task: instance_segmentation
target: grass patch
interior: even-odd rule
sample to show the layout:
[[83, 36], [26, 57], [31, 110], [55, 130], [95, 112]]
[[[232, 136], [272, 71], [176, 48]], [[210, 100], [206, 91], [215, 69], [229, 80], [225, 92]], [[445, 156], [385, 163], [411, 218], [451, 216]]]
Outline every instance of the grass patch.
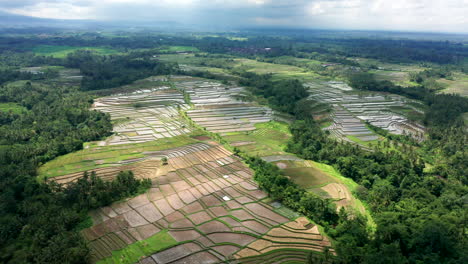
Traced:
[[259, 74], [273, 74], [273, 80], [288, 79], [299, 79], [303, 81], [312, 81], [321, 76], [311, 71], [295, 66], [279, 64], [260, 62], [255, 60], [245, 59], [234, 59], [237, 63], [235, 68], [241, 69]]
[[149, 238], [132, 244], [125, 248], [117, 251], [113, 251], [112, 256], [97, 262], [99, 264], [114, 264], [112, 263], [131, 264], [137, 262], [143, 257], [150, 255], [156, 252], [173, 246], [179, 244], [176, 240], [169, 235], [167, 230], [164, 230]]
[[356, 136], [350, 135], [345, 136], [352, 141], [358, 144], [368, 147], [372, 147], [377, 144], [380, 140], [376, 140], [366, 141], [362, 140]]
[[76, 230], [82, 230], [87, 228], [91, 228], [93, 225], [93, 221], [91, 216], [87, 215], [86, 218], [75, 227]]
[[15, 114], [19, 114], [24, 111], [27, 111], [27, 109], [20, 105], [16, 103], [12, 103], [10, 102], [8, 103], [0, 103], [0, 111], [3, 112], [7, 112], [5, 113], [11, 112]]
[[78, 50], [87, 50], [100, 55], [106, 55], [115, 54], [119, 52], [113, 49], [102, 47], [80, 47], [66, 46], [44, 45], [40, 45], [33, 48], [32, 47], [32, 52], [33, 52], [38, 55], [49, 56], [55, 57], [58, 58], [63, 58], [67, 56], [68, 54]]
[[300, 167], [298, 168], [287, 168], [283, 170], [285, 174], [290, 177], [296, 183], [305, 189], [309, 189], [314, 187], [326, 185], [327, 183], [337, 182], [325, 172], [318, 168], [314, 167]]
[[222, 137], [230, 143], [237, 142], [253, 142], [252, 144], [236, 147], [250, 155], [256, 156], [256, 155], [260, 156], [281, 155], [285, 154], [284, 150], [288, 141], [291, 136], [287, 124], [285, 123], [273, 121], [255, 124], [256, 130], [247, 132], [230, 133]]
[[[225, 68], [229, 67], [236, 71], [244, 70], [257, 73], [258, 74], [265, 74], [272, 73], [275, 80], [284, 79], [299, 79], [303, 81], [312, 81], [318, 79], [319, 75], [309, 70], [295, 66], [289, 65], [261, 62], [255, 60], [240, 58], [219, 58], [199, 57], [195, 57], [194, 54], [162, 54], [158, 56], [160, 60], [175, 62], [182, 64], [200, 66], [211, 67], [209, 71], [214, 72], [216, 71], [212, 68]], [[225, 70], [221, 72], [228, 74]], [[317, 62], [309, 62], [313, 64]]]

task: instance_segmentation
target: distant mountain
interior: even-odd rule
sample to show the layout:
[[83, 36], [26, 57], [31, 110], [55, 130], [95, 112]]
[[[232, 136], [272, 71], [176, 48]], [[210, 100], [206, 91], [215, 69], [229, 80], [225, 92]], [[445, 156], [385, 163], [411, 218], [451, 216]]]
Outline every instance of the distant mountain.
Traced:
[[53, 19], [39, 18], [27, 16], [13, 14], [5, 12], [0, 11], [0, 28], [19, 28], [42, 27], [50, 27], [71, 28], [82, 27], [90, 24], [90, 21], [82, 20], [75, 20]]
[[34, 17], [13, 14], [0, 11], [0, 30], [7, 31], [20, 29], [41, 28], [70, 29], [90, 29], [113, 28], [125, 29], [140, 28], [147, 28], [163, 30], [163, 29], [170, 30], [182, 30], [191, 28], [192, 27], [173, 21], [108, 21], [86, 20], [77, 20], [55, 19], [38, 18]]

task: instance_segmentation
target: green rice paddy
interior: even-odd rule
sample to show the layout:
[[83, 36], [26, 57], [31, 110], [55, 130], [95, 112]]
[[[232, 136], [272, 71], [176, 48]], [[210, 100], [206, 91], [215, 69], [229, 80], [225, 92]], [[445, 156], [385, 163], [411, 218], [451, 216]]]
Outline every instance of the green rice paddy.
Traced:
[[171, 247], [178, 244], [176, 240], [170, 236], [166, 229], [149, 238], [132, 244], [121, 250], [113, 251], [112, 256], [97, 262], [99, 264], [110, 264], [115, 263], [128, 264], [132, 264], [138, 262], [142, 257], [150, 255], [154, 253], [163, 249]]
[[165, 47], [159, 50], [162, 52], [198, 52], [199, 50], [198, 48], [190, 46], [168, 46], [170, 47]]

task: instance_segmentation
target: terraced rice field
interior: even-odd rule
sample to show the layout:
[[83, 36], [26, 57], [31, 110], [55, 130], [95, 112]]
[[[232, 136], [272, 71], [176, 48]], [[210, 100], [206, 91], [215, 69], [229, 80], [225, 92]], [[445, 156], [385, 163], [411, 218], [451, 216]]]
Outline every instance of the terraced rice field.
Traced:
[[[298, 249], [304, 251], [322, 251], [327, 247], [331, 247], [330, 241], [319, 232], [317, 227], [304, 218], [293, 221], [275, 212], [271, 205], [262, 201], [267, 195], [261, 191], [252, 179], [252, 171], [248, 168], [235, 156], [221, 146], [213, 142], [208, 142], [164, 151], [168, 158], [168, 165], [161, 165], [165, 172], [152, 178], [153, 185], [149, 192], [128, 200], [92, 212], [94, 226], [83, 231], [84, 236], [90, 241], [94, 261], [110, 258], [115, 251], [125, 248], [139, 241], [144, 241], [162, 232], [167, 232], [174, 240], [174, 246], [140, 260], [140, 263], [216, 263], [227, 260], [237, 260], [262, 254], [278, 249]], [[139, 260], [122, 255], [120, 260], [127, 260], [131, 263]]]
[[359, 141], [376, 141], [379, 137], [366, 127], [365, 122], [368, 122], [373, 125], [387, 130], [392, 133], [397, 134], [407, 134], [411, 135], [415, 138], [421, 140], [425, 129], [422, 125], [417, 122], [409, 120], [407, 117], [401, 114], [410, 112], [414, 115], [423, 115], [423, 105], [419, 102], [396, 95], [392, 95], [380, 93], [360, 92], [355, 91], [344, 83], [340, 82], [324, 82], [320, 83], [307, 83], [311, 93], [310, 99], [320, 102], [325, 102], [331, 105], [333, 110], [329, 117], [333, 120], [332, 124], [324, 129], [330, 131], [332, 135], [343, 140], [350, 141], [350, 137], [355, 138]]
[[135, 91], [131, 93], [114, 95], [97, 99], [92, 108], [110, 114], [114, 123], [114, 135], [101, 143], [101, 145], [115, 145], [146, 142], [164, 138], [178, 136], [192, 132], [190, 127], [180, 115], [179, 110], [189, 108], [184, 102], [183, 94], [180, 91], [164, 86], [148, 89]]
[[242, 101], [242, 97], [244, 92], [244, 88], [235, 86], [228, 86], [218, 83], [195, 78], [191, 79], [185, 78], [181, 80], [176, 79], [174, 82], [177, 88], [184, 91], [190, 95], [190, 100], [194, 107], [187, 111], [187, 116], [199, 126], [204, 128], [208, 131], [218, 133], [233, 146], [251, 155], [258, 155], [262, 157], [274, 155], [285, 155], [284, 148], [290, 136], [287, 124], [274, 121], [274, 119], [280, 119], [270, 108], [256, 105], [255, 103]]
[[211, 132], [223, 134], [231, 132], [252, 131], [256, 129], [255, 124], [271, 121], [273, 113], [271, 109], [255, 105], [256, 104], [241, 101], [240, 98], [245, 88], [233, 86], [227, 86], [219, 83], [202, 80], [192, 80], [179, 81], [175, 82], [177, 88], [183, 90], [190, 95], [191, 102], [195, 107], [187, 111], [187, 115], [197, 124], [205, 128]]
[[[132, 170], [136, 178], [151, 178], [152, 186], [148, 192], [91, 212], [93, 226], [82, 231], [91, 248], [93, 262], [108, 263], [218, 263], [226, 261], [233, 263], [257, 263], [267, 257], [278, 262], [285, 260], [304, 260], [311, 251], [321, 252], [328, 248], [334, 254], [331, 243], [309, 220], [269, 199], [253, 180], [253, 172], [235, 155], [196, 129], [189, 126], [181, 113], [186, 111], [191, 119], [199, 126], [224, 135], [248, 133], [262, 142], [266, 146], [284, 143], [288, 138], [285, 124], [270, 122], [273, 115], [271, 110], [235, 99], [244, 91], [241, 87], [229, 87], [204, 80], [181, 76], [170, 77], [177, 89], [163, 86], [139, 90], [100, 98], [95, 101], [94, 109], [109, 113], [115, 123], [114, 135], [104, 141], [88, 143], [83, 150], [63, 156], [44, 165], [39, 172], [41, 176], [65, 184], [82, 177], [84, 171], [94, 171], [104, 179], [111, 179], [121, 171]], [[184, 92], [191, 96], [191, 105], [185, 104]], [[240, 117], [239, 126], [233, 125], [233, 117]], [[289, 253], [288, 257], [277, 255], [279, 251]], [[237, 129], [245, 126], [251, 130], [246, 131]], [[278, 152], [276, 158], [282, 157], [283, 152]]]

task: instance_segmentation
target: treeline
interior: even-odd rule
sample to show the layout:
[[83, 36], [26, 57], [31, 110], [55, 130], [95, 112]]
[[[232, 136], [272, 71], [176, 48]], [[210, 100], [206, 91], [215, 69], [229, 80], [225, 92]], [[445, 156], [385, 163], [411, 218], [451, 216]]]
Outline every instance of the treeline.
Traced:
[[12, 64], [17, 64], [17, 66], [11, 67], [6, 67], [0, 71], [0, 85], [9, 81], [24, 80], [49, 80], [58, 76], [58, 71], [47, 67], [43, 70], [36, 73], [18, 70], [19, 67], [44, 65], [62, 66], [70, 68], [78, 68], [83, 76], [81, 83], [81, 89], [84, 91], [106, 89], [129, 84], [137, 80], [149, 77], [155, 75], [161, 75], [174, 74], [179, 72], [179, 68], [176, 63], [166, 62], [162, 62], [153, 57], [155, 53], [154, 51], [143, 51], [133, 52], [123, 55], [117, 55], [101, 56], [85, 50], [79, 50], [69, 54], [64, 58], [55, 58], [43, 56], [35, 56], [30, 53], [25, 53], [29, 56], [18, 55], [22, 53], [5, 53], [0, 56]]
[[297, 102], [308, 97], [309, 94], [307, 90], [302, 84], [301, 82], [295, 79], [279, 80], [272, 80], [272, 74], [260, 75], [250, 72], [243, 72], [239, 74], [242, 78], [239, 82], [240, 85], [247, 86], [254, 95], [265, 98], [272, 107], [277, 110], [288, 113], [294, 113]]
[[84, 177], [66, 187], [50, 184], [37, 183], [34, 179], [25, 181], [22, 199], [16, 201], [8, 200], [15, 203], [8, 206], [18, 208], [12, 213], [2, 202], [2, 215], [0, 219], [0, 243], [1, 247], [0, 262], [8, 263], [87, 263], [89, 259], [89, 249], [86, 242], [80, 233], [81, 229], [88, 227], [93, 223], [87, 214], [89, 210], [108, 205], [115, 201], [143, 192], [152, 184], [149, 180], [139, 180], [135, 178], [132, 172], [120, 172], [113, 181], [105, 182], [94, 174], [85, 173]]
[[59, 191], [63, 193], [65, 204], [78, 212], [86, 212], [91, 209], [95, 209], [110, 205], [113, 201], [118, 201], [124, 198], [132, 196], [139, 193], [142, 193], [152, 186], [151, 180], [147, 179], [140, 180], [135, 178], [132, 171], [123, 171], [118, 174], [114, 180], [110, 181], [104, 181], [96, 175], [94, 171], [90, 173], [85, 172], [83, 177], [65, 187], [65, 188], [59, 186]]
[[58, 75], [57, 71], [49, 69], [47, 69], [42, 72], [32, 73], [32, 72], [16, 70], [14, 69], [10, 69], [6, 68], [8, 69], [0, 69], [0, 85], [2, 85], [8, 82], [20, 80], [43, 80], [45, 79], [57, 77]]
[[83, 77], [81, 84], [81, 89], [86, 91], [104, 89], [116, 87], [128, 84], [140, 79], [155, 75], [165, 75], [178, 72], [178, 65], [175, 63], [162, 62], [154, 59], [150, 53], [146, 52], [134, 52], [127, 55], [103, 56], [97, 56], [87, 51], [77, 51], [68, 55], [64, 63], [66, 67], [79, 68]]
[[404, 62], [418, 62], [422, 61], [443, 64], [456, 64], [463, 63], [464, 58], [468, 55], [468, 49], [462, 44], [454, 43], [443, 41], [404, 40], [378, 39], [372, 39], [358, 38], [352, 39], [338, 38], [330, 39], [321, 39], [323, 44], [335, 50], [335, 52], [351, 57], [363, 57], [379, 59], [384, 61], [401, 63]]

